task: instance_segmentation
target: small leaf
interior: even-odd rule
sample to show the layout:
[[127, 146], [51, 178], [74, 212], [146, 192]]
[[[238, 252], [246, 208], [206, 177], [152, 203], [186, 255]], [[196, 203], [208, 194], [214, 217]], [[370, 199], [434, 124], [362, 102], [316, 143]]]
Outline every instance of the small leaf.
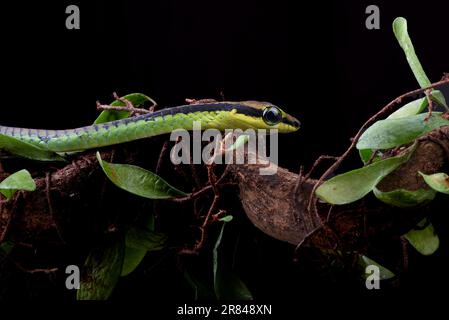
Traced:
[[139, 265], [145, 256], [147, 252], [147, 250], [143, 249], [139, 249], [127, 246], [125, 249], [125, 252], [123, 264], [121, 272], [121, 277], [126, 276], [135, 270]]
[[361, 168], [338, 175], [326, 181], [316, 189], [316, 195], [321, 199], [331, 204], [336, 204], [338, 205], [350, 203], [358, 200], [362, 198], [367, 194], [386, 176], [397, 168], [398, 166], [407, 161], [414, 150], [413, 146], [408, 152], [402, 155], [381, 160]]
[[187, 194], [173, 187], [160, 177], [153, 173], [137, 166], [125, 164], [117, 164], [109, 163], [101, 159], [101, 155], [97, 151], [97, 158], [103, 170], [108, 178], [117, 186], [122, 189], [145, 198], [156, 199], [168, 199], [170, 198], [186, 196]]
[[376, 197], [383, 202], [396, 207], [404, 208], [416, 206], [420, 204], [426, 203], [434, 199], [436, 192], [431, 189], [420, 189], [412, 191], [404, 189], [398, 189], [388, 192], [384, 192], [374, 187], [373, 191]]
[[[431, 83], [424, 70], [415, 52], [414, 47], [408, 33], [407, 26], [407, 20], [402, 17], [397, 17], [393, 22], [393, 31], [399, 43], [405, 54], [410, 67], [415, 76], [416, 79], [421, 87], [422, 88], [429, 87]], [[432, 100], [448, 109], [444, 96], [441, 92], [434, 89], [431, 96]]]
[[167, 238], [164, 234], [158, 233], [141, 228], [133, 227], [129, 227], [126, 234], [126, 246], [131, 248], [142, 249], [149, 251], [154, 251], [163, 249], [166, 245]]
[[29, 159], [33, 160], [42, 161], [65, 161], [65, 159], [56, 153], [48, 150], [42, 149], [32, 144], [17, 139], [6, 135], [0, 134], [0, 149], [4, 149], [12, 154]]
[[[93, 124], [105, 123], [110, 121], [119, 120], [130, 116], [130, 112], [128, 111], [107, 110], [103, 110]], [[134, 93], [121, 97], [131, 102], [135, 108], [137, 108], [147, 102], [152, 102], [150, 103], [156, 104], [154, 100], [147, 96], [143, 94], [139, 93]], [[113, 106], [126, 106], [123, 102], [116, 100], [109, 105]]]
[[371, 163], [378, 162], [376, 161], [382, 160], [382, 154], [378, 151], [376, 151], [376, 154], [373, 158], [373, 153], [374, 151], [370, 149], [361, 149], [357, 151], [359, 151], [359, 155], [362, 161], [365, 165], [371, 160]]
[[431, 223], [427, 223], [427, 218], [418, 223], [418, 228], [422, 228], [427, 224], [427, 226], [423, 229], [419, 230], [415, 229], [410, 230], [407, 234], [403, 235], [415, 249], [419, 252], [424, 255], [430, 255], [434, 253], [438, 249], [439, 245], [439, 236], [435, 233], [433, 225]]
[[219, 221], [225, 222], [229, 222], [233, 220], [233, 216], [232, 215], [228, 215], [226, 216], [225, 216], [219, 219]]
[[[423, 97], [423, 98], [412, 101], [408, 103], [390, 115], [387, 119], [393, 119], [402, 118], [415, 115], [420, 113], [428, 106], [428, 102], [427, 97]], [[369, 160], [372, 155], [373, 151], [372, 149], [360, 149], [359, 154], [364, 164], [366, 164]], [[437, 90], [432, 92], [431, 98], [434, 99], [436, 95], [441, 94], [441, 92]], [[372, 162], [379, 161], [381, 157], [376, 156]]]
[[1, 243], [0, 244], [0, 254], [7, 255], [9, 255], [13, 248], [14, 248], [14, 244], [10, 241], [5, 241]]
[[[157, 249], [157, 245], [155, 242], [159, 241], [159, 244], [165, 244], [165, 238], [160, 235], [159, 239], [155, 238], [153, 242], [154, 244], [150, 250], [146, 250], [150, 245], [144, 246], [137, 244], [138, 248], [133, 247], [129, 246], [126, 246], [125, 251], [125, 257], [123, 261], [122, 273], [121, 276], [123, 277], [129, 274], [135, 270], [139, 265], [142, 261], [148, 251], [152, 251]], [[134, 227], [129, 227], [125, 235], [125, 242], [133, 244], [133, 242], [138, 242], [141, 240], [137, 239], [141, 233], [140, 228]], [[148, 216], [148, 221], [146, 222], [146, 226], [143, 230], [144, 232], [147, 231], [153, 234], [154, 232], [154, 218], [153, 214]], [[143, 242], [147, 241], [150, 237], [144, 237]]]
[[449, 125], [449, 120], [444, 119], [439, 112], [434, 112], [430, 118], [426, 121], [423, 120], [429, 115], [425, 114], [422, 114], [400, 118], [380, 120], [373, 125], [364, 132], [357, 143], [357, 149], [388, 149], [407, 144], [427, 133], [442, 126]]
[[16, 191], [21, 190], [29, 191], [33, 191], [37, 188], [35, 182], [27, 170], [23, 169], [9, 176], [0, 183], [0, 193], [4, 195], [8, 200], [12, 198]]
[[[367, 266], [373, 265], [377, 266], [379, 269], [379, 274], [380, 280], [386, 280], [395, 277], [394, 273], [388, 269], [384, 267], [375, 261], [362, 254], [359, 254], [359, 258], [358, 263], [359, 261], [359, 266], [365, 271]], [[365, 272], [363, 272], [363, 276], [366, 278], [370, 275]]]
[[124, 256], [125, 242], [123, 237], [118, 237], [108, 243], [94, 249], [93, 249], [86, 260], [84, 267], [80, 285], [80, 289], [77, 293], [77, 300], [105, 300], [109, 298], [113, 291], [120, 277]]
[[359, 155], [364, 164], [368, 163], [368, 162], [371, 158], [373, 154], [373, 150], [369, 149], [360, 149], [359, 151]]
[[416, 54], [411, 40], [408, 33], [407, 26], [407, 20], [402, 17], [397, 17], [393, 22], [393, 30], [396, 37], [399, 43], [405, 54], [410, 67], [415, 76], [416, 79], [421, 87], [422, 88], [429, 87], [431, 83], [424, 71], [420, 62]]
[[222, 241], [225, 225], [228, 223], [224, 222], [214, 247], [213, 252], [213, 263], [214, 285], [215, 293], [218, 299], [235, 300], [251, 300], [253, 299], [252, 295], [245, 284], [240, 280], [225, 262], [220, 246]]
[[225, 150], [227, 152], [236, 150], [242, 147], [250, 140], [250, 136], [247, 134], [243, 134], [239, 136], [238, 136], [236, 140], [230, 147]]
[[394, 119], [406, 117], [416, 115], [422, 112], [428, 105], [428, 101], [426, 97], [424, 97], [410, 102], [403, 106], [399, 109], [390, 115], [387, 119]]
[[429, 175], [427, 175], [421, 172], [419, 172], [422, 177], [423, 177], [425, 182], [434, 190], [442, 193], [449, 194], [449, 177], [447, 174], [443, 173], [437, 173]]

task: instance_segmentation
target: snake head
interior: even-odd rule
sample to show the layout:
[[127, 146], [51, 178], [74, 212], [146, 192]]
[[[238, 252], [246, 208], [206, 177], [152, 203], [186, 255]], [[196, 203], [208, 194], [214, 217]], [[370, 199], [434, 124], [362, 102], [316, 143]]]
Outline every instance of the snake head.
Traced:
[[246, 102], [241, 102], [241, 104], [254, 109], [255, 112], [252, 115], [253, 119], [246, 118], [246, 121], [252, 122], [252, 127], [263, 129], [278, 129], [282, 133], [296, 132], [300, 128], [300, 124], [299, 120], [287, 113], [277, 106], [268, 102], [250, 101], [244, 101]]

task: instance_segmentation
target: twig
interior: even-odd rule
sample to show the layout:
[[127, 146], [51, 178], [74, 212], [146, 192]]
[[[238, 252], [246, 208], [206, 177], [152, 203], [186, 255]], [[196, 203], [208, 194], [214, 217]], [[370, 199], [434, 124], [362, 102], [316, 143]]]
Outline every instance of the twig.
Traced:
[[159, 174], [162, 166], [163, 159], [165, 156], [168, 149], [168, 141], [165, 141], [161, 149], [157, 163], [155, 171], [156, 174]]
[[304, 175], [304, 166], [301, 165], [300, 168], [298, 175], [298, 177], [296, 185], [295, 185], [293, 194], [295, 198], [296, 199], [297, 199], [297, 195], [303, 182], [304, 180], [305, 182]]
[[99, 104], [101, 103], [97, 101], [97, 109], [100, 110], [106, 110], [123, 111], [127, 111], [136, 114], [148, 114], [153, 112], [154, 111], [144, 109], [142, 108], [129, 107], [123, 106], [117, 106], [105, 105]]
[[377, 154], [377, 150], [371, 150], [373, 151], [371, 155], [366, 164], [367, 165], [371, 164], [375, 158]]
[[305, 242], [307, 240], [312, 236], [319, 230], [323, 227], [321, 226], [319, 226], [317, 227], [311, 231], [306, 235], [304, 237], [297, 245], [295, 249], [295, 252], [299, 252], [298, 251], [302, 246]]
[[134, 108], [134, 107], [133, 103], [126, 99], [122, 98], [115, 92], [113, 92], [113, 96], [117, 101], [121, 102], [126, 106], [124, 107], [130, 108]]
[[333, 160], [337, 161], [338, 159], [339, 158], [335, 156], [321, 155], [314, 163], [310, 170], [309, 171], [305, 176], [304, 179], [306, 180], [310, 177], [312, 173], [318, 166], [320, 164], [325, 160]]
[[425, 91], [427, 102], [428, 100], [428, 114], [424, 120], [426, 123], [429, 120], [432, 115], [433, 107], [433, 102], [431, 98], [432, 89], [429, 89]]
[[200, 251], [204, 245], [207, 235], [206, 229], [208, 225], [213, 212], [214, 212], [217, 206], [218, 201], [219, 197], [218, 196], [214, 196], [214, 198], [210, 208], [205, 219], [204, 220], [203, 224], [200, 228], [200, 232], [201, 234], [200, 239], [197, 243], [194, 248], [195, 251]]
[[200, 226], [201, 234], [200, 240], [195, 246], [195, 250], [198, 251], [203, 247], [206, 237], [207, 234], [206, 229], [210, 221], [210, 217], [211, 217], [213, 212], [215, 211], [218, 204], [218, 201], [220, 196], [216, 194], [205, 218], [201, 227]]
[[326, 219], [326, 223], [328, 223], [330, 220], [331, 215], [333, 207], [333, 205], [330, 205]]
[[131, 113], [132, 114], [146, 114], [153, 113], [157, 105], [153, 100], [153, 105], [149, 107], [149, 110], [134, 107], [134, 106], [131, 101], [128, 100], [120, 97], [114, 91], [113, 95], [114, 99], [118, 100], [124, 104], [124, 106], [122, 106], [102, 105], [98, 100], [97, 103], [97, 109], [100, 110], [106, 110], [123, 111], [127, 111]]
[[215, 99], [211, 98], [200, 99], [186, 98], [185, 100], [189, 105], [202, 104], [212, 103], [216, 103], [219, 102]]
[[[216, 211], [220, 197], [219, 190], [217, 186], [217, 179], [213, 170], [214, 165], [213, 164], [207, 165], [209, 185], [208, 187], [214, 191], [214, 197], [212, 202], [200, 228], [200, 239], [195, 245], [193, 249], [184, 248], [179, 251], [180, 254], [197, 254], [201, 250], [204, 245], [205, 241], [207, 237], [207, 226], [212, 222], [211, 217], [213, 217], [213, 213]], [[206, 187], [202, 189], [203, 191]]]
[[15, 211], [16, 211], [19, 201], [19, 199], [21, 199], [23, 195], [23, 192], [21, 191], [17, 191], [17, 193], [14, 199], [14, 201], [7, 221], [4, 229], [1, 235], [0, 236], [0, 243], [2, 243], [4, 241], [11, 226]]
[[59, 269], [55, 267], [56, 268], [42, 268], [28, 269], [23, 266], [17, 262], [12, 259], [10, 259], [17, 268], [23, 272], [31, 274], [39, 273], [50, 274], [57, 272]]
[[[168, 148], [168, 141], [165, 141], [160, 151], [156, 167], [155, 172], [155, 173], [159, 175], [162, 167], [163, 160], [167, 152]], [[159, 201], [155, 200], [153, 202], [153, 214], [155, 218], [159, 217], [158, 205]]]
[[417, 89], [404, 94], [396, 98], [389, 103], [373, 116], [366, 121], [358, 131], [347, 150], [343, 153], [333, 165], [329, 167], [323, 175], [319, 179], [313, 188], [309, 200], [308, 209], [309, 211], [313, 210], [316, 211], [316, 200], [315, 193], [317, 189], [326, 178], [331, 174], [337, 170], [340, 165], [348, 156], [357, 143], [360, 137], [365, 130], [380, 117], [392, 109], [395, 105], [400, 103], [404, 99], [408, 97], [413, 96], [426, 91], [427, 90], [447, 84], [449, 84], [449, 79], [444, 79], [444, 80], [434, 83], [429, 86], [425, 88]]
[[223, 172], [216, 182], [216, 184], [217, 186], [221, 184], [221, 183], [227, 176], [230, 171], [230, 166], [228, 165], [227, 164]]

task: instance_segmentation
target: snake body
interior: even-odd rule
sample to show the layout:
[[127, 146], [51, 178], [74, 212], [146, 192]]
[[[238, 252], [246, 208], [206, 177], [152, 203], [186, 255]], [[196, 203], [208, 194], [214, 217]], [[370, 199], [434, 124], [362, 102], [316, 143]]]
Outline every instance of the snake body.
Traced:
[[200, 122], [202, 130], [212, 128], [220, 130], [231, 129], [277, 129], [281, 132], [292, 132], [299, 129], [299, 121], [270, 103], [253, 101], [245, 102], [224, 102], [193, 104], [164, 109], [151, 113], [119, 120], [72, 129], [58, 130], [34, 129], [0, 126], [0, 133], [34, 145], [46, 150], [57, 152], [63, 152], [76, 151], [118, 144], [171, 132], [178, 129], [192, 130], [195, 121]]

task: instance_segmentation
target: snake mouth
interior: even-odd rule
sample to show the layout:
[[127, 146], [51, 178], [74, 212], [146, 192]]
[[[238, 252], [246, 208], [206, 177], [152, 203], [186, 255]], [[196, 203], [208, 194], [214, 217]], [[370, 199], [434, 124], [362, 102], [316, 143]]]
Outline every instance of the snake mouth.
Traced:
[[295, 131], [299, 129], [301, 125], [300, 121], [295, 118], [292, 117], [292, 119], [286, 118], [283, 119], [282, 122], [283, 123], [294, 128]]

